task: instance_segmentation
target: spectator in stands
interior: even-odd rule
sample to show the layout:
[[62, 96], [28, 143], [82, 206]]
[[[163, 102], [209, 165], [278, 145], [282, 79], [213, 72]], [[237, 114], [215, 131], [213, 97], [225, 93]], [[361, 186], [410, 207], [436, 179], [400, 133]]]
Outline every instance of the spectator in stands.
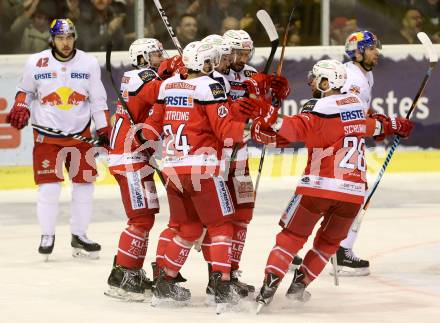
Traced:
[[19, 16], [15, 20], [11, 26], [10, 31], [13, 39], [21, 39], [15, 51], [19, 53], [32, 53], [39, 52], [49, 47], [49, 19], [53, 17], [54, 13], [51, 13], [51, 5], [50, 1], [32, 0], [24, 3], [24, 12]]
[[227, 30], [237, 30], [242, 29], [240, 23], [240, 22], [236, 17], [230, 16], [228, 17], [226, 17], [222, 22], [221, 30], [220, 30], [219, 34], [223, 35]]
[[422, 31], [423, 26], [424, 18], [420, 10], [414, 7], [412, 7], [406, 10], [401, 21], [401, 26], [399, 35], [391, 42], [398, 43], [417, 44], [418, 40], [416, 36], [418, 32]]
[[182, 14], [184, 15], [180, 16], [179, 23], [176, 29], [177, 36], [180, 42], [182, 47], [184, 47], [189, 43], [197, 40], [198, 25], [195, 16], [191, 14]]
[[350, 19], [346, 17], [338, 16], [333, 19], [330, 25], [330, 45], [344, 45], [347, 37], [352, 33], [359, 30], [356, 19]]
[[78, 25], [77, 23], [78, 34], [85, 36], [83, 37], [79, 37], [79, 42], [78, 47], [86, 51], [105, 51], [107, 42], [112, 39], [114, 50], [123, 50], [124, 34], [123, 24], [125, 17], [125, 13], [121, 12], [115, 12], [113, 8], [110, 5], [112, 0], [90, 0], [91, 7], [90, 10], [82, 10]]

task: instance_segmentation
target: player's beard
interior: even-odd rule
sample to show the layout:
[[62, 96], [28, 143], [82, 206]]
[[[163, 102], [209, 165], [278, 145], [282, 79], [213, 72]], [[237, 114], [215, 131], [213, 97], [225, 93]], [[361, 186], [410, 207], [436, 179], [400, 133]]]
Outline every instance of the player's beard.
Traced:
[[72, 57], [75, 49], [75, 42], [70, 50], [68, 54], [66, 54], [62, 51], [60, 51], [54, 44], [53, 48], [56, 54], [62, 58], [62, 59], [66, 59], [66, 60]]

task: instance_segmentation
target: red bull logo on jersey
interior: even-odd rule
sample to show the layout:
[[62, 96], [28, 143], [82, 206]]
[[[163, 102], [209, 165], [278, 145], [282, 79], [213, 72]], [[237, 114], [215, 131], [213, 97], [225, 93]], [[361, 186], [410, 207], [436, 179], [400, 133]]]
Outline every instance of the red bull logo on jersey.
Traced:
[[165, 104], [168, 106], [179, 107], [183, 107], [192, 108], [194, 105], [194, 101], [192, 96], [167, 96], [165, 99]]
[[55, 91], [41, 98], [40, 104], [44, 105], [48, 105], [57, 108], [61, 110], [69, 110], [87, 100], [87, 96], [75, 91], [68, 87], [60, 87]]

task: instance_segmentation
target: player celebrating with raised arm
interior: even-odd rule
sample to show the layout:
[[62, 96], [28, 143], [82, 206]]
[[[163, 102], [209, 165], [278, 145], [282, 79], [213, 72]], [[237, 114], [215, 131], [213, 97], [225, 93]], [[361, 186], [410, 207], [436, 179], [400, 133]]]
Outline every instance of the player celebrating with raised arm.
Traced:
[[[373, 111], [371, 107], [372, 89], [374, 82], [372, 70], [378, 63], [379, 55], [379, 49], [381, 49], [381, 45], [375, 35], [368, 31], [359, 31], [348, 36], [345, 45], [345, 51], [350, 61], [344, 64], [347, 71], [347, 80], [341, 92], [344, 92], [357, 94], [366, 104], [366, 109], [365, 113], [372, 113]], [[357, 232], [350, 229], [348, 233], [347, 238], [343, 240], [336, 254], [338, 269], [338, 274], [345, 276], [363, 276], [369, 274], [369, 261], [358, 258], [354, 253], [352, 249], [357, 237]]]
[[317, 222], [323, 217], [320, 227], [316, 234], [312, 249], [308, 251], [300, 268], [295, 270], [293, 280], [287, 292], [287, 297], [299, 301], [307, 301], [311, 295], [305, 289], [321, 272], [346, 235], [364, 200], [366, 181], [366, 161], [364, 157], [365, 136], [397, 135], [408, 137], [413, 127], [411, 121], [401, 118], [392, 119], [382, 116], [378, 119], [365, 117], [366, 104], [357, 96], [351, 93], [346, 94], [340, 92], [347, 78], [344, 66], [336, 60], [321, 60], [313, 66], [309, 81], [314, 99], [307, 101], [299, 115], [291, 116], [277, 117], [277, 109], [269, 108], [267, 114], [255, 119], [252, 128], [252, 137], [259, 142], [267, 144], [276, 142], [277, 135], [291, 142], [300, 141], [305, 143], [308, 149], [308, 158], [307, 165], [295, 192], [280, 220], [281, 232], [277, 234], [275, 245], [270, 252], [265, 270], [265, 279], [257, 299], [260, 311], [262, 306], [270, 303], [293, 258], [302, 247], [312, 232]]
[[[177, 234], [167, 243], [163, 259], [159, 262], [160, 274], [154, 289], [155, 299], [165, 299], [177, 301], [187, 301], [190, 297], [190, 291], [176, 284], [175, 278], [188, 257], [191, 247], [201, 234], [203, 225], [207, 227], [212, 243], [211, 248], [212, 272], [210, 278], [213, 282], [216, 304], [234, 302], [236, 294], [230, 283], [231, 259], [231, 251], [233, 228], [231, 221], [234, 210], [229, 191], [223, 179], [218, 176], [222, 149], [219, 149], [219, 141], [243, 142], [244, 122], [232, 123], [233, 118], [244, 119], [249, 116], [242, 116], [247, 107], [242, 112], [241, 103], [228, 104], [223, 86], [208, 76], [219, 62], [219, 52], [210, 44], [199, 42], [192, 42], [186, 46], [183, 52], [183, 61], [188, 70], [188, 77], [184, 80], [179, 73], [165, 81], [161, 85], [157, 103], [154, 107], [152, 115], [147, 119], [143, 132], [146, 139], [157, 140], [157, 134], [164, 133], [163, 166], [163, 173], [167, 179], [167, 192], [170, 209], [170, 220]], [[248, 99], [243, 101], [251, 105], [258, 100]]]
[[154, 171], [150, 164], [149, 156], [147, 150], [139, 149], [142, 143], [136, 132], [141, 130], [133, 128], [128, 115], [129, 113], [135, 124], [142, 124], [147, 117], [158, 96], [161, 81], [157, 73], [158, 68], [165, 58], [162, 45], [158, 40], [151, 38], [142, 38], [134, 41], [129, 48], [129, 55], [134, 69], [124, 73], [121, 83], [121, 92], [126, 104], [128, 111], [118, 102], [110, 144], [110, 150], [108, 160], [110, 171], [118, 182], [126, 214], [128, 218], [127, 226], [120, 236], [117, 254], [114, 260], [113, 268], [108, 279], [109, 290], [105, 292], [106, 295], [130, 301], [134, 300], [139, 301], [144, 300], [146, 290], [151, 290], [152, 284], [146, 277], [143, 267], [148, 245], [148, 237], [155, 220], [155, 214], [159, 212], [159, 205], [153, 175]]
[[93, 153], [87, 153], [92, 145], [49, 131], [45, 131], [40, 128], [45, 127], [73, 135], [75, 134], [90, 137], [90, 123], [92, 118], [102, 145], [107, 145], [109, 141], [108, 109], [106, 102], [106, 93], [101, 80], [101, 69], [95, 57], [75, 48], [77, 36], [74, 24], [68, 19], [54, 19], [50, 26], [50, 49], [31, 55], [27, 61], [22, 79], [19, 85], [13, 108], [7, 118], [13, 127], [20, 129], [26, 126], [30, 117], [34, 128], [33, 166], [35, 182], [38, 186], [37, 214], [42, 232], [39, 252], [47, 258], [52, 252], [55, 240], [55, 227], [63, 177], [63, 163], [69, 172], [69, 176], [72, 181], [72, 195], [70, 227], [72, 235], [71, 245], [74, 249], [74, 257], [83, 254], [97, 259], [101, 246], [87, 238], [86, 232], [91, 219], [92, 209], [93, 182], [96, 176], [96, 166]]

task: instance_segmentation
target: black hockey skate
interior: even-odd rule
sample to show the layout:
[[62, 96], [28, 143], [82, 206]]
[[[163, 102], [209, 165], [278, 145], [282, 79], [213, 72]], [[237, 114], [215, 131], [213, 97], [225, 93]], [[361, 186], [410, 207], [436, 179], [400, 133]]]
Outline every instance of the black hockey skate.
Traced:
[[269, 272], [266, 276], [262, 286], [259, 294], [256, 298], [256, 302], [258, 303], [256, 314], [260, 313], [260, 312], [264, 306], [269, 305], [272, 300], [277, 289], [281, 281], [281, 278], [274, 274], [270, 273]]
[[134, 270], [128, 269], [116, 264], [116, 258], [115, 256], [112, 270], [108, 279], [109, 289], [104, 294], [108, 296], [128, 301], [135, 301], [140, 302], [145, 300], [149, 296], [151, 296], [152, 282], [147, 278], [144, 270], [142, 269]]
[[235, 288], [238, 294], [242, 297], [246, 297], [250, 294], [254, 293], [256, 288], [252, 285], [247, 284], [239, 280], [239, 278], [241, 275], [241, 271], [239, 270], [234, 270], [231, 274], [231, 282]]
[[[366, 276], [370, 274], [369, 265], [369, 261], [361, 259], [354, 254], [352, 249], [344, 248], [340, 246], [336, 254], [338, 273], [339, 276]], [[329, 273], [333, 275], [333, 272]]]
[[214, 298], [216, 305], [217, 303], [216, 313], [219, 314], [223, 312], [228, 304], [233, 305], [237, 304], [240, 299], [240, 295], [238, 294], [236, 289], [231, 281], [227, 281], [221, 280], [222, 273], [216, 271], [211, 273], [210, 278], [210, 283], [214, 288]]
[[294, 271], [294, 270], [299, 268], [299, 267], [302, 263], [303, 259], [297, 255], [295, 255], [290, 265], [289, 266], [289, 271]]
[[151, 304], [152, 306], [156, 306], [160, 304], [165, 302], [169, 303], [180, 304], [186, 305], [189, 301], [191, 297], [191, 293], [190, 290], [180, 286], [178, 282], [174, 279], [166, 275], [165, 270], [161, 269], [153, 290], [153, 296]]
[[72, 234], [71, 245], [73, 249], [72, 254], [73, 257], [85, 257], [91, 259], [99, 259], [99, 251], [101, 250], [101, 246], [99, 244], [92, 241], [88, 239], [86, 235], [76, 235]]
[[41, 235], [41, 239], [40, 244], [38, 250], [38, 252], [44, 256], [44, 260], [47, 261], [49, 256], [52, 252], [54, 247], [55, 237], [54, 235]]
[[[152, 281], [153, 289], [155, 285], [160, 272], [160, 268], [158, 267], [156, 262], [152, 262], [151, 264], [153, 275], [153, 283]], [[182, 276], [180, 271], [174, 279], [175, 282], [178, 283], [182, 283], [187, 281], [187, 279]]]
[[307, 286], [306, 285], [303, 281], [305, 276], [303, 272], [299, 269], [296, 269], [294, 273], [294, 277], [292, 282], [286, 294], [288, 298], [293, 300], [302, 302], [306, 302], [310, 299], [311, 295], [308, 291], [305, 290]]

